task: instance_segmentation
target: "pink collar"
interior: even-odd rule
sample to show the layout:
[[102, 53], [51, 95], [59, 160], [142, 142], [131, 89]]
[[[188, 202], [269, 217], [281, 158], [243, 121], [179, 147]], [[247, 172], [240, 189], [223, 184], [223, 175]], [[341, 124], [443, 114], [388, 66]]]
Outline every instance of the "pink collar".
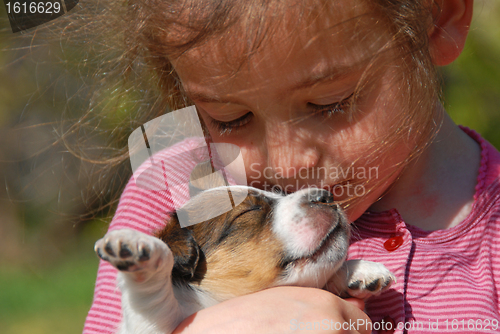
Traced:
[[414, 238], [421, 238], [420, 242], [430, 243], [443, 242], [455, 238], [469, 230], [483, 218], [488, 212], [491, 207], [500, 197], [500, 184], [498, 180], [500, 173], [500, 153], [488, 142], [484, 139], [476, 132], [466, 127], [460, 126], [461, 129], [477, 142], [481, 147], [481, 163], [477, 179], [477, 183], [475, 190], [474, 201], [471, 212], [467, 218], [455, 227], [446, 230], [430, 231], [426, 231], [414, 226], [405, 223], [397, 209], [393, 209], [382, 212], [365, 212], [354, 224], [354, 225], [380, 233], [393, 233], [402, 228], [408, 229], [412, 234]]

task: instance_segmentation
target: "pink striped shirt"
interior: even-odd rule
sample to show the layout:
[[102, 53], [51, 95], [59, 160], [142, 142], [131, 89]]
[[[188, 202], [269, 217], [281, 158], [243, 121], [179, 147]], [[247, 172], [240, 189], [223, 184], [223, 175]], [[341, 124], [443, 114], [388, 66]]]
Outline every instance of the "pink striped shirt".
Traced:
[[[500, 332], [499, 298], [497, 292], [500, 288], [500, 153], [474, 131], [462, 128], [481, 145], [482, 152], [481, 165], [471, 213], [463, 222], [453, 228], [429, 232], [406, 224], [395, 209], [380, 213], [366, 213], [355, 222], [352, 244], [349, 251], [349, 258], [370, 260], [383, 263], [396, 275], [397, 283], [388, 291], [367, 301], [366, 310], [373, 321], [373, 333], [466, 333], [482, 332], [487, 333]], [[126, 227], [149, 233], [164, 226], [169, 214], [174, 210], [169, 191], [155, 191], [140, 189], [133, 180], [127, 185], [109, 229], [113, 230]], [[88, 314], [83, 333], [113, 333], [121, 319], [120, 294], [116, 286], [117, 271], [106, 262], [101, 261], [99, 265], [93, 304]], [[199, 143], [186, 141], [159, 154], [159, 159], [167, 159], [190, 147], [196, 147]], [[194, 166], [194, 162], [184, 161], [176, 169], [180, 184], [184, 175], [188, 175]]]

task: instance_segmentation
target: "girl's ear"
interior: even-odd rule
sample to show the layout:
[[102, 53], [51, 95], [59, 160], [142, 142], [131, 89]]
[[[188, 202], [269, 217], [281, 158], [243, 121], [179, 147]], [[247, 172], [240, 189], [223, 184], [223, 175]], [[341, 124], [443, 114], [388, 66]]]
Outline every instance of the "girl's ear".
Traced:
[[185, 285], [191, 282], [200, 281], [203, 277], [206, 270], [205, 257], [196, 240], [194, 234], [190, 228], [181, 228], [178, 219], [177, 214], [174, 213], [163, 230], [157, 232], [156, 236], [168, 245], [174, 257], [174, 265], [172, 271], [172, 283], [179, 286]]
[[462, 52], [469, 29], [472, 17], [473, 9], [473, 0], [434, 0], [433, 17], [433, 26], [429, 31], [429, 47], [433, 63], [438, 66], [444, 66], [449, 64], [455, 60]]

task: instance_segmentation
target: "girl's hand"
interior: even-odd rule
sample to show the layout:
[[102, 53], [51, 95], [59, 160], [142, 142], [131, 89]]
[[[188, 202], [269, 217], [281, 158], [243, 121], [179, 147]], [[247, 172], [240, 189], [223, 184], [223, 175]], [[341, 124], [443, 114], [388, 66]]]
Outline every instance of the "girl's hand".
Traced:
[[173, 334], [235, 334], [255, 333], [264, 334], [270, 334], [299, 333], [303, 331], [310, 333], [354, 333], [369, 334], [368, 316], [359, 309], [363, 307], [363, 302], [359, 300], [349, 301], [344, 300], [324, 290], [311, 288], [293, 287], [278, 287], [268, 289], [252, 294], [235, 298], [200, 311], [185, 319], [176, 329]]

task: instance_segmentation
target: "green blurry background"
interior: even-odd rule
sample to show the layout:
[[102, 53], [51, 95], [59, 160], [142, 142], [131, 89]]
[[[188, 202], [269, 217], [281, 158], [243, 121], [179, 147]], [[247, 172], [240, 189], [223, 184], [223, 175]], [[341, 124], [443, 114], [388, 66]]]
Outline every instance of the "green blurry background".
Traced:
[[[4, 19], [0, 26], [0, 61], [0, 324], [0, 332], [6, 334], [79, 333], [92, 300], [93, 287], [98, 261], [93, 253], [93, 243], [105, 233], [108, 221], [103, 213], [85, 221], [78, 218], [94, 209], [80, 190], [87, 188], [92, 166], [73, 157], [60, 143], [54, 144], [54, 139], [63, 130], [59, 125], [63, 114], [73, 116], [86, 104], [79, 99], [92, 70], [92, 66], [83, 69], [78, 64], [90, 56], [75, 44], [67, 48], [54, 41], [40, 46], [11, 33]], [[442, 69], [446, 108], [456, 122], [474, 128], [500, 149], [500, 0], [485, 0], [476, 2], [475, 14], [468, 42], [462, 55], [454, 64]], [[117, 114], [104, 122], [109, 125], [124, 115]], [[0, 18], [6, 19], [5, 8], [0, 4]], [[100, 138], [92, 138], [98, 144]]]

